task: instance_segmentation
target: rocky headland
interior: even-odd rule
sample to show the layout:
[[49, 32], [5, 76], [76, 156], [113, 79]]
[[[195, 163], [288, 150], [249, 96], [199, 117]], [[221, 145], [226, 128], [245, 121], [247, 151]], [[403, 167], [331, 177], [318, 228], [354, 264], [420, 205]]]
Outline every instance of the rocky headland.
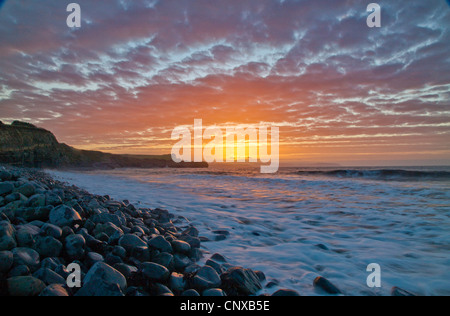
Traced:
[[103, 169], [126, 168], [208, 168], [208, 163], [177, 163], [173, 162], [170, 155], [153, 156], [123, 155], [112, 154], [96, 151], [80, 150], [59, 142], [51, 132], [28, 123], [16, 121], [9, 125], [0, 122], [0, 163], [21, 167], [42, 168], [67, 169]]

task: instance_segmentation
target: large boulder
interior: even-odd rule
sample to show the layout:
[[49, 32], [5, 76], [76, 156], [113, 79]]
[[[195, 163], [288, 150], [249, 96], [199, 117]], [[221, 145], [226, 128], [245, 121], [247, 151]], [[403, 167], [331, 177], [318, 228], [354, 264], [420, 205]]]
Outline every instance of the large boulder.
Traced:
[[50, 211], [49, 220], [50, 218], [50, 223], [56, 225], [60, 227], [68, 226], [71, 227], [76, 224], [81, 222], [83, 220], [82, 219], [78, 212], [76, 211], [72, 208], [65, 205], [61, 205], [53, 209]]
[[0, 251], [9, 250], [10, 250], [16, 247], [17, 245], [15, 238], [15, 230], [14, 228], [10, 223], [6, 221], [2, 221], [1, 223], [0, 221]]
[[21, 276], [17, 277], [14, 277], [7, 280], [8, 293], [12, 296], [20, 296], [24, 297], [29, 296], [36, 296], [40, 294], [45, 288], [45, 283], [38, 279], [30, 276]]
[[192, 287], [195, 289], [203, 291], [207, 289], [216, 288], [220, 287], [221, 283], [221, 279], [216, 270], [209, 266], [205, 266], [200, 269], [191, 282]]
[[122, 296], [127, 287], [127, 282], [125, 277], [118, 271], [112, 267], [102, 262], [98, 262], [92, 267], [87, 274], [84, 279], [84, 284], [82, 288], [77, 292], [76, 296]]
[[240, 267], [234, 267], [229, 269], [226, 273], [222, 274], [221, 278], [223, 283], [223, 288], [229, 296], [243, 295], [245, 296], [254, 295], [263, 288], [262, 287], [258, 277], [254, 271]]

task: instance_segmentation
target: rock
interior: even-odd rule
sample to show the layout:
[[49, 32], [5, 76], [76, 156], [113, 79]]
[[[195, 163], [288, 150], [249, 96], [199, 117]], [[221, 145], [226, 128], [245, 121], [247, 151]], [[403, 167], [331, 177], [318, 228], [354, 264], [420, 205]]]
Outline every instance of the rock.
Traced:
[[417, 296], [417, 295], [402, 289], [398, 287], [393, 287], [391, 291], [391, 296], [396, 297], [412, 297]]
[[229, 296], [243, 295], [247, 296], [250, 295], [254, 295], [263, 288], [262, 287], [258, 277], [252, 270], [246, 269], [239, 267], [235, 267], [229, 269], [226, 273], [222, 274], [221, 278], [223, 283], [223, 288]]
[[97, 224], [94, 230], [94, 235], [98, 235], [99, 234], [104, 233], [109, 236], [115, 235], [113, 234], [116, 233], [116, 232], [122, 235], [123, 235], [123, 233], [122, 229], [121, 229], [112, 223], [106, 223], [104, 224]]
[[185, 268], [192, 264], [192, 261], [186, 256], [178, 253], [174, 255], [174, 269], [178, 271], [184, 271]]
[[126, 234], [119, 239], [119, 245], [125, 249], [129, 253], [131, 253], [134, 248], [139, 247], [147, 247], [147, 243], [146, 243], [141, 239], [138, 236], [130, 234]]
[[41, 228], [40, 233], [45, 235], [50, 236], [54, 238], [59, 239], [62, 237], [62, 230], [61, 228], [57, 226], [52, 224], [46, 223]]
[[150, 289], [154, 296], [174, 296], [173, 292], [166, 286], [162, 284], [158, 283], [155, 283], [150, 285]]
[[217, 253], [215, 254], [210, 258], [213, 260], [217, 262], [224, 263], [228, 262], [227, 261], [224, 256], [223, 256], [220, 254]]
[[200, 297], [200, 295], [197, 291], [193, 289], [189, 289], [189, 290], [184, 291], [181, 296], [186, 297]]
[[19, 248], [20, 247], [26, 247], [31, 248], [34, 246], [37, 236], [39, 235], [40, 229], [34, 225], [26, 224], [27, 225], [23, 225], [17, 226], [16, 233], [16, 240]]
[[49, 217], [50, 212], [53, 208], [49, 206], [44, 206], [46, 207], [30, 208], [17, 209], [16, 214], [18, 217], [22, 217], [25, 220], [29, 222], [38, 220], [39, 221], [47, 222]]
[[185, 254], [189, 254], [190, 250], [191, 252], [191, 247], [187, 242], [179, 240], [175, 240], [171, 242], [172, 247], [175, 252]]
[[215, 269], [218, 274], [220, 275], [225, 272], [221, 265], [221, 264], [218, 263], [210, 259], [206, 261], [205, 265], [210, 266]]
[[121, 291], [125, 291], [127, 287], [127, 281], [125, 277], [118, 271], [112, 267], [102, 262], [98, 262], [92, 267], [86, 275], [84, 279], [84, 285], [91, 283], [95, 284], [97, 283], [101, 283], [113, 285], [117, 285]]
[[9, 295], [14, 296], [26, 297], [29, 296], [36, 296], [40, 294], [46, 287], [44, 283], [40, 280], [36, 278], [29, 276], [20, 276], [18, 277], [14, 277], [7, 280], [8, 291]]
[[11, 277], [25, 276], [29, 276], [31, 273], [30, 269], [25, 265], [19, 265], [17, 266], [16, 266], [12, 269], [9, 271], [8, 276]]
[[0, 196], [5, 196], [13, 192], [14, 189], [14, 185], [12, 183], [6, 182], [1, 182], [0, 185]]
[[26, 203], [28, 200], [28, 198], [21, 194], [17, 192], [14, 192], [8, 195], [4, 198], [6, 204], [17, 201], [21, 201], [24, 203]]
[[61, 253], [63, 247], [62, 243], [58, 240], [50, 236], [40, 236], [36, 238], [36, 244], [34, 245], [34, 249], [38, 252], [41, 258], [55, 257], [59, 257]]
[[39, 279], [48, 285], [53, 284], [57, 284], [64, 285], [66, 284], [66, 280], [58, 274], [55, 272], [47, 268], [41, 268], [33, 274], [33, 277]]
[[94, 265], [99, 262], [103, 262], [105, 261], [103, 256], [101, 254], [93, 252], [89, 252], [86, 256], [86, 257], [85, 261], [88, 267], [90, 267]]
[[0, 273], [7, 273], [11, 268], [14, 262], [13, 255], [13, 253], [9, 251], [0, 251]]
[[104, 280], [100, 280], [97, 282], [93, 282], [85, 283], [79, 291], [74, 296], [81, 297], [123, 297], [124, 295], [118, 284], [110, 283]]
[[261, 271], [254, 271], [260, 281], [260, 282], [264, 282], [266, 279], [266, 278], [265, 274]]
[[41, 194], [38, 194], [31, 196], [28, 200], [26, 204], [27, 207], [44, 207], [46, 204], [46, 200], [45, 195]]
[[225, 292], [221, 289], [207, 289], [209, 290], [205, 290], [202, 294], [202, 296], [207, 297], [222, 297], [227, 296]]
[[192, 287], [201, 291], [212, 288], [216, 288], [220, 287], [221, 283], [221, 279], [217, 272], [212, 267], [208, 266], [203, 266], [198, 272], [192, 280]]
[[3, 221], [1, 222], [0, 223], [0, 251], [10, 250], [16, 247], [17, 245], [15, 238], [15, 230], [13, 226], [8, 222], [7, 221]]
[[314, 281], [313, 286], [314, 284], [314, 287], [323, 291], [329, 294], [335, 295], [340, 294], [342, 294], [342, 292], [333, 284], [328, 280], [325, 278], [321, 277], [317, 277]]
[[120, 246], [115, 246], [112, 251], [112, 254], [121, 258], [121, 259], [125, 259], [126, 257], [126, 252], [125, 248], [124, 248]]
[[15, 201], [9, 203], [5, 206], [0, 209], [0, 213], [5, 214], [8, 218], [12, 220], [17, 217], [24, 217], [20, 215], [20, 213], [22, 210], [24, 204], [23, 201]]
[[156, 263], [151, 263], [147, 262], [142, 264], [142, 272], [144, 276], [148, 279], [152, 281], [161, 282], [165, 282], [170, 277], [170, 273], [168, 269], [165, 267]]
[[66, 289], [62, 286], [58, 284], [52, 284], [47, 287], [41, 292], [39, 296], [50, 297], [68, 297], [69, 295]]
[[150, 252], [148, 247], [137, 247], [133, 249], [131, 253], [131, 257], [136, 259], [141, 262], [146, 262], [150, 261]]
[[33, 272], [37, 270], [40, 264], [40, 257], [38, 253], [34, 250], [29, 248], [15, 248], [12, 250], [14, 261], [14, 266], [24, 265], [26, 266]]
[[65, 205], [61, 205], [57, 207], [52, 209], [49, 216], [50, 223], [58, 226], [61, 227], [67, 226], [72, 227], [76, 224], [81, 222], [82, 219], [78, 212], [76, 211], [72, 208]]
[[126, 225], [126, 218], [123, 216], [119, 216], [118, 213], [114, 214], [106, 213], [97, 214], [90, 219], [96, 224], [100, 224], [111, 223], [118, 227], [121, 227]]
[[171, 244], [162, 236], [160, 234], [159, 236], [153, 237], [148, 243], [149, 246], [162, 252], [172, 253], [173, 251]]
[[277, 291], [271, 296], [277, 297], [278, 296], [299, 296], [301, 295], [297, 292], [293, 290], [285, 289], [281, 289]]
[[125, 278], [127, 279], [131, 278], [134, 274], [138, 272], [138, 270], [136, 267], [132, 266], [122, 263], [118, 263], [113, 266], [114, 268], [124, 275]]
[[187, 235], [193, 237], [198, 237], [199, 235], [199, 233], [198, 229], [193, 226], [190, 226], [189, 228], [184, 231], [183, 230], [183, 235]]
[[190, 244], [191, 248], [200, 248], [201, 244], [201, 242], [199, 238], [190, 236], [191, 235], [184, 235], [179, 238], [179, 239], [184, 241]]
[[35, 194], [36, 190], [33, 184], [29, 183], [27, 183], [23, 185], [16, 189], [15, 188], [15, 192], [17, 192], [27, 197], [30, 197]]
[[53, 192], [48, 192], [48, 190], [45, 194], [45, 205], [57, 206], [61, 204], [62, 204], [62, 200], [60, 196]]
[[86, 242], [83, 236], [78, 234], [76, 235], [71, 235], [66, 237], [65, 244], [65, 251], [70, 260], [79, 260], [83, 258], [85, 254], [85, 246]]
[[180, 274], [175, 272], [171, 274], [169, 281], [169, 286], [170, 288], [173, 292], [180, 293], [184, 291], [186, 286], [186, 282], [183, 274]]
[[168, 253], [161, 253], [154, 257], [152, 261], [165, 267], [169, 270], [174, 270], [175, 263], [173, 255]]
[[5, 199], [4, 198], [0, 196], [0, 207], [3, 207], [5, 204]]
[[12, 179], [12, 174], [9, 172], [5, 170], [0, 170], [0, 181], [8, 181]]

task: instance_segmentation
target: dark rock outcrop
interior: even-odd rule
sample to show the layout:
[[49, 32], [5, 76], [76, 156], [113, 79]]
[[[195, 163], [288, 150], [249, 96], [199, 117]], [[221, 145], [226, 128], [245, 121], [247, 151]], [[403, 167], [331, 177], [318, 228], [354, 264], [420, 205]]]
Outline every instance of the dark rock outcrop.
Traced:
[[173, 162], [170, 155], [154, 156], [124, 155], [117, 155], [95, 151], [79, 150], [64, 144], [58, 142], [56, 138], [51, 132], [28, 123], [15, 121], [10, 125], [0, 124], [0, 163], [8, 164], [20, 167], [47, 168], [84, 168], [103, 169], [126, 168], [204, 168], [209, 167], [207, 163], [178, 163]]

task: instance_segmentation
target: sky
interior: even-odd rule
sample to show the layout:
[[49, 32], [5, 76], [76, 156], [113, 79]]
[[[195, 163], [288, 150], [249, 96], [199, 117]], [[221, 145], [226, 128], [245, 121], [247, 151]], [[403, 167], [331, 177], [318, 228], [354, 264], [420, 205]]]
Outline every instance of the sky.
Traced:
[[0, 8], [0, 121], [24, 120], [52, 131], [60, 141], [81, 149], [92, 149], [115, 153], [144, 154], [167, 154], [175, 143], [170, 137], [175, 126], [194, 124], [194, 119], [202, 119], [204, 126], [251, 126], [272, 125], [280, 128], [281, 161], [287, 163], [336, 163], [344, 165], [450, 165], [450, 6], [446, 0], [412, 0], [380, 1], [382, 28], [369, 28], [366, 23], [368, 1], [350, 0], [80, 0], [82, 24], [77, 30], [66, 26], [66, 6], [72, 1], [50, 0], [6, 0]]

